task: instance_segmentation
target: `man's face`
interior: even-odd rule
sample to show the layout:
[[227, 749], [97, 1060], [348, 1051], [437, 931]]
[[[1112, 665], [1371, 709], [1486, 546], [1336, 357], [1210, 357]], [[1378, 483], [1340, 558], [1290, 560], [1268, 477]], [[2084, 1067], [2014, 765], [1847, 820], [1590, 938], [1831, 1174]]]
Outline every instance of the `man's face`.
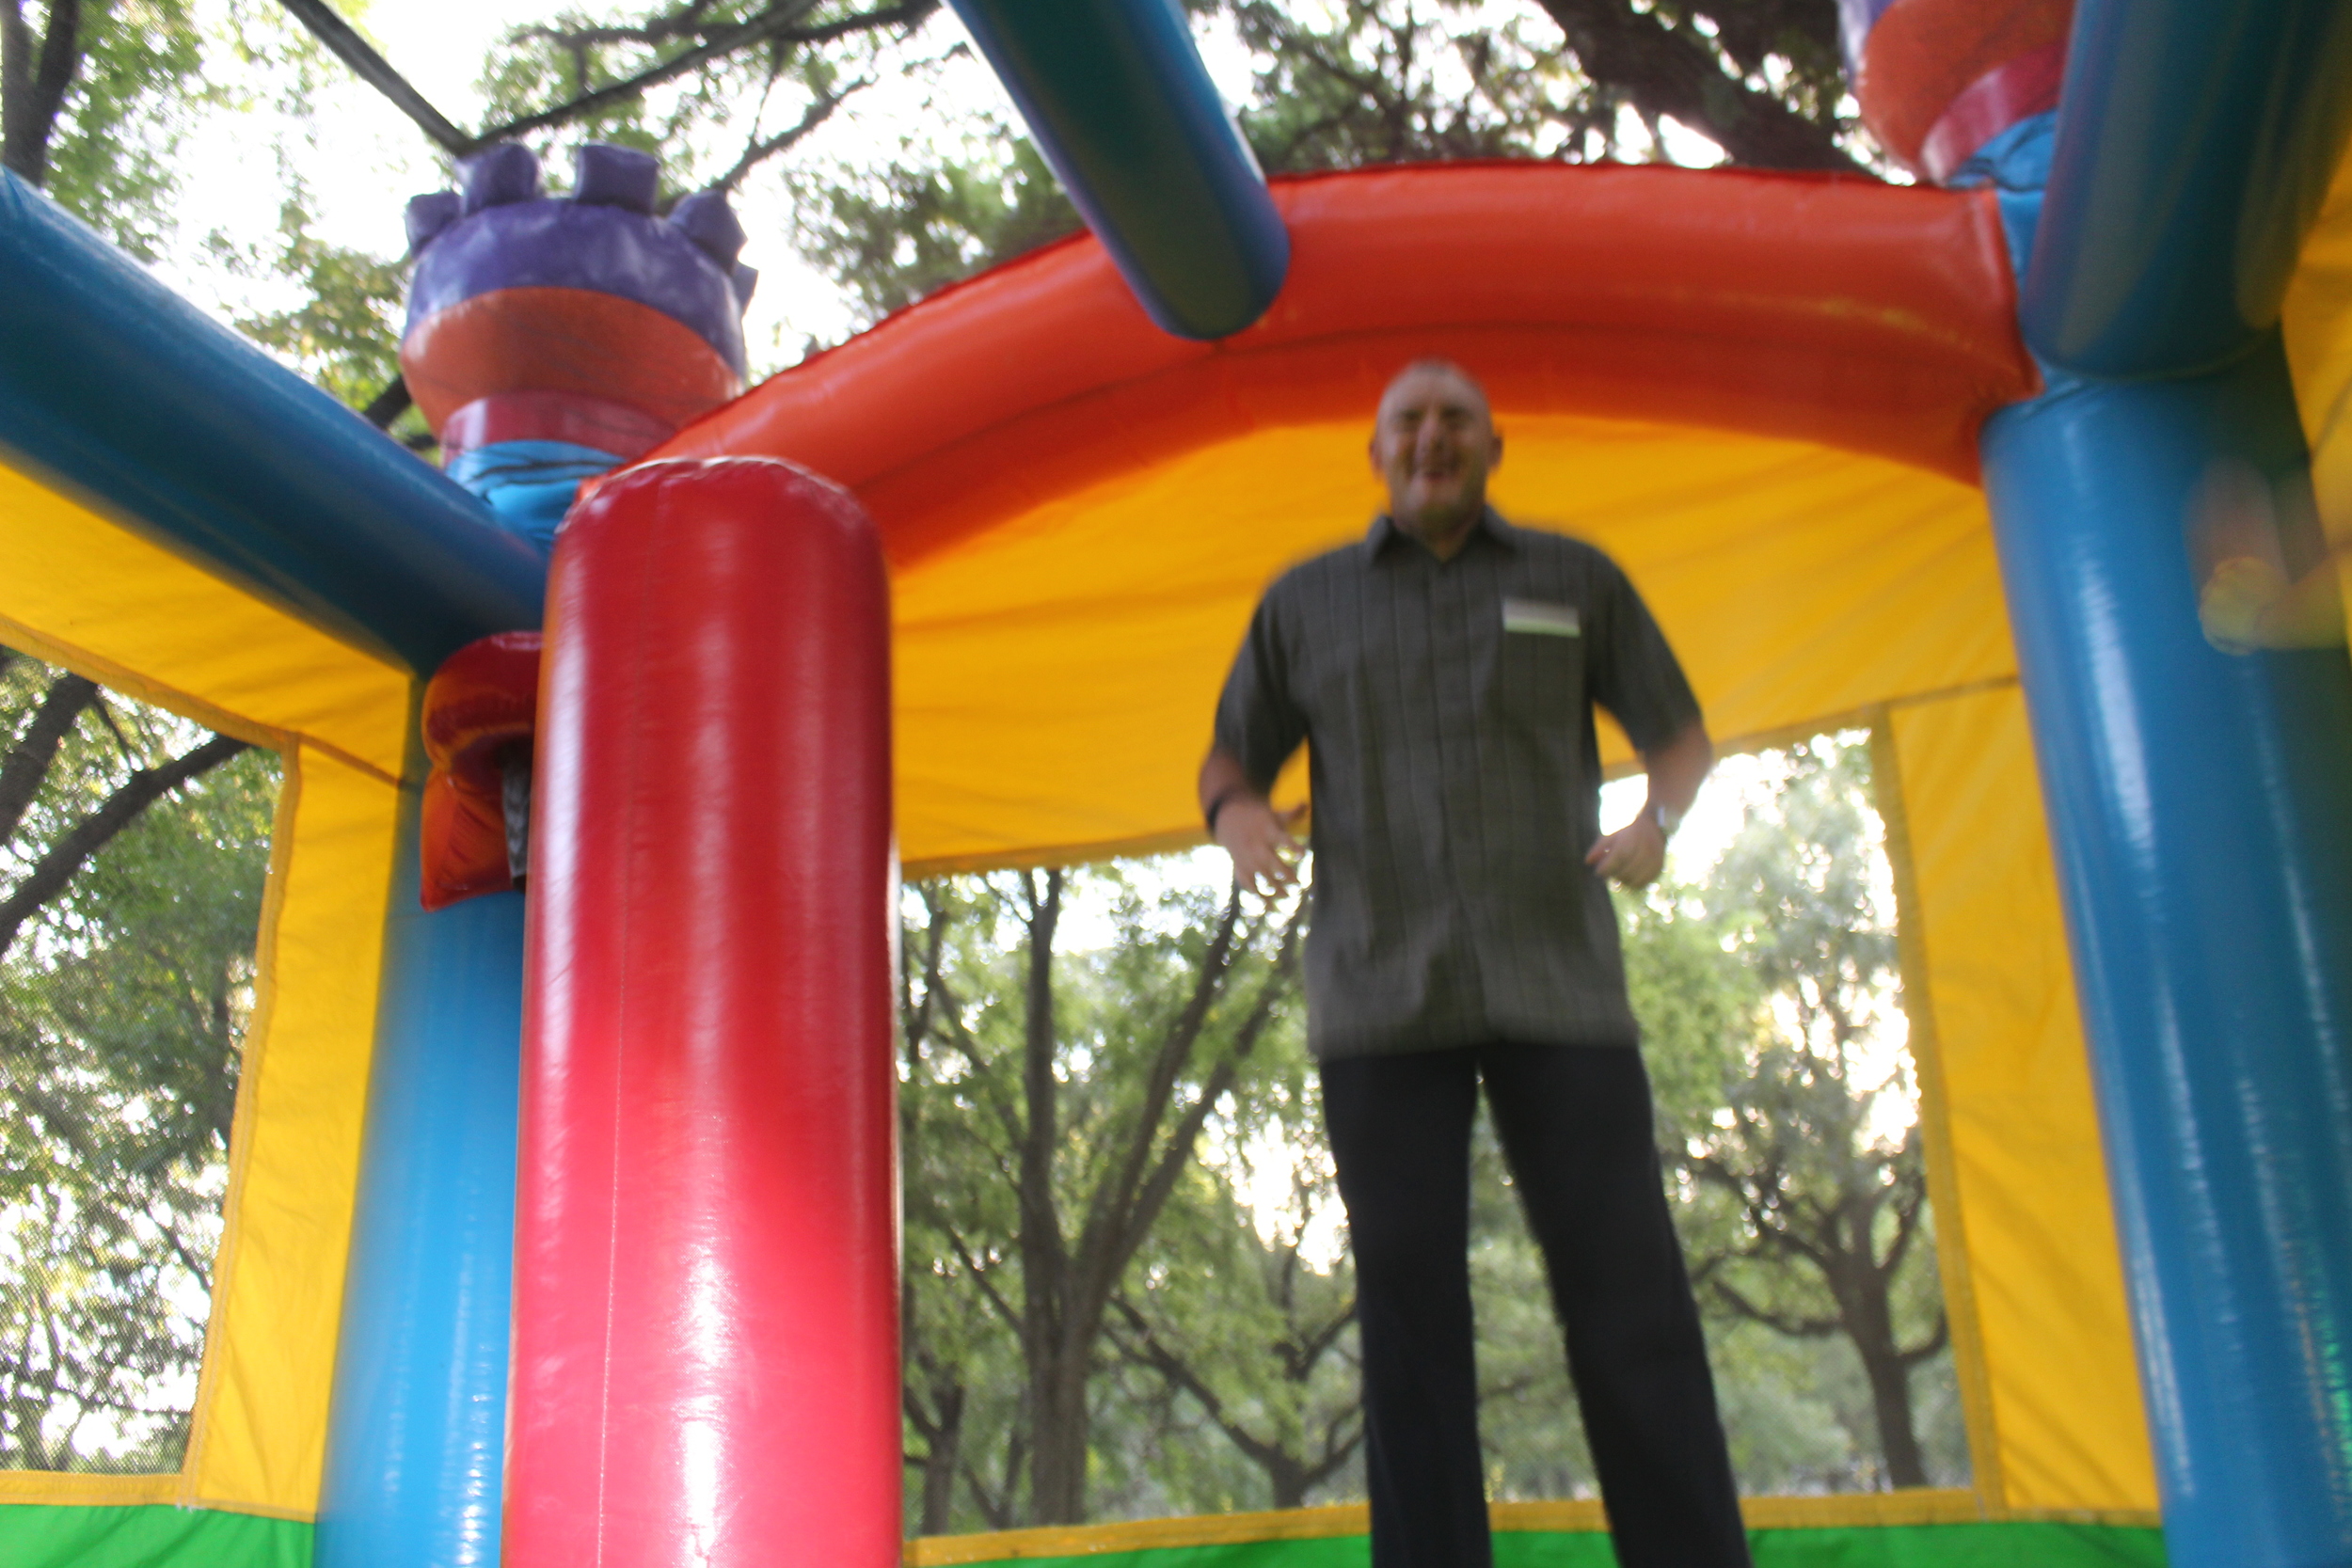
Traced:
[[1415, 367], [1393, 381], [1383, 399], [1372, 445], [1372, 458], [1389, 491], [1391, 515], [1399, 526], [1416, 533], [1441, 531], [1476, 515], [1484, 508], [1487, 474], [1501, 458], [1501, 443], [1481, 390], [1461, 372], [1443, 367]]

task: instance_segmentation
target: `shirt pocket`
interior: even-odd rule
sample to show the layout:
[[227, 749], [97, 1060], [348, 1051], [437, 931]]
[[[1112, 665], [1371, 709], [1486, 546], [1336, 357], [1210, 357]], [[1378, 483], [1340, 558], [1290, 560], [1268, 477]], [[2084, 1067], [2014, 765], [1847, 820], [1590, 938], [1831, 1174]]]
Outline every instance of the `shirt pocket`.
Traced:
[[1574, 734], [1584, 700], [1585, 641], [1580, 607], [1563, 601], [1507, 596], [1502, 599], [1500, 646], [1489, 703], [1495, 714], [1513, 724], [1543, 729], [1562, 727]]

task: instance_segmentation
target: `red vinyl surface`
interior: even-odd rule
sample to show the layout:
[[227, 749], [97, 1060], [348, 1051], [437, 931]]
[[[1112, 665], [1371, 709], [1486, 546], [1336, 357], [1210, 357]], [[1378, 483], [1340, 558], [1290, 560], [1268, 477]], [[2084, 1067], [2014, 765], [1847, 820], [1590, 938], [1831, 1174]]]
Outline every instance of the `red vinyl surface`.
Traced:
[[896, 1567], [901, 1548], [895, 1162], [891, 1030], [887, 585], [872, 526], [846, 492], [782, 463], [739, 460], [644, 466], [611, 481], [567, 522], [553, 560], [543, 686], [527, 980], [504, 1562], [512, 1568]]
[[1859, 60], [1854, 89], [1866, 122], [1888, 150], [1916, 169], [1926, 167], [1925, 147], [1934, 126], [1964, 93], [1989, 72], [2051, 46], [2062, 53], [2071, 29], [2074, 0], [1895, 0], [1869, 30]]
[[538, 632], [507, 632], [478, 640], [450, 656], [428, 683], [421, 705], [422, 739], [431, 768], [424, 787], [421, 836], [421, 902], [427, 911], [513, 887], [502, 802], [502, 759], [510, 748], [532, 745], [543, 643]]
[[673, 429], [737, 396], [741, 383], [734, 371], [697, 332], [660, 310], [611, 293], [573, 288], [516, 287], [473, 296], [417, 323], [406, 333], [399, 349], [404, 376], [421, 414], [437, 433], [456, 411], [485, 397], [525, 391], [577, 393], [620, 403]]
[[689, 426], [654, 456], [784, 456], [851, 486], [879, 524], [891, 560], [903, 565], [1074, 489], [1262, 428], [1362, 418], [1398, 365], [1418, 355], [1445, 354], [1470, 366], [1505, 414], [1580, 413], [1790, 436], [1886, 456], [1973, 481], [1980, 420], [2038, 386], [2015, 329], [2013, 287], [1994, 198], [1849, 179], [1725, 170], [1519, 163], [1416, 166], [1278, 181], [1273, 190], [1293, 239], [1289, 281], [1260, 323], [1216, 344], [1179, 341], [1151, 325], [1095, 241], [1080, 235], [930, 297]]
[[2056, 108], [2063, 84], [2066, 53], [2063, 40], [2054, 40], [1994, 68], [1959, 94], [1926, 134], [1915, 163], [1932, 180], [1944, 183], [1995, 135], [2031, 117]]

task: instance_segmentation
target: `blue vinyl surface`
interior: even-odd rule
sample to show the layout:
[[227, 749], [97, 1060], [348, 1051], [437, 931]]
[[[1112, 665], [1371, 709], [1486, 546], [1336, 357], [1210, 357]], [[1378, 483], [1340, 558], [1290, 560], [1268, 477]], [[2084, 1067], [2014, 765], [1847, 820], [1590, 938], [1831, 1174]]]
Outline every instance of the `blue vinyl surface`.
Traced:
[[488, 633], [538, 626], [546, 566], [531, 545], [495, 527], [483, 504], [342, 405], [182, 300], [130, 260], [12, 175], [0, 174], [0, 444], [22, 467], [88, 495], [109, 516], [265, 595], [331, 633], [428, 674], [454, 648]]
[[498, 1560], [508, 1363], [522, 990], [524, 898], [518, 892], [484, 895], [427, 914], [419, 905], [415, 793], [405, 799], [336, 1371], [314, 1558], [316, 1568], [493, 1568]]
[[464, 450], [452, 456], [444, 472], [487, 503], [500, 526], [531, 542], [544, 559], [551, 557], [555, 537], [581, 482], [612, 470], [622, 461], [614, 454], [577, 443], [548, 440], [512, 440]]
[[1044, 156], [1153, 321], [1173, 335], [1203, 341], [1232, 335], [1258, 320], [1280, 288], [1289, 261], [1288, 238], [1252, 154], [1222, 104], [1174, 0], [1074, 0], [1046, 7], [1019, 0], [951, 0], [955, 9], [1021, 110]]
[[2078, 372], [2122, 376], [2203, 372], [2250, 349], [2277, 322], [2288, 277], [2352, 128], [2352, 8], [2334, 0], [2078, 0], [2042, 231], [2023, 283], [2021, 314], [2028, 344], [2044, 358]]
[[1983, 434], [1985, 472], [2074, 948], [2163, 1491], [2169, 1560], [2182, 1568], [2310, 1568], [2352, 1562], [2352, 669], [2342, 648], [2228, 656], [2202, 636], [2187, 531], [2216, 460], [2249, 464], [2288, 498], [2310, 482], [2282, 355], [2275, 336], [2224, 373], [2139, 384], [2063, 380], [2049, 395], [1994, 415]]

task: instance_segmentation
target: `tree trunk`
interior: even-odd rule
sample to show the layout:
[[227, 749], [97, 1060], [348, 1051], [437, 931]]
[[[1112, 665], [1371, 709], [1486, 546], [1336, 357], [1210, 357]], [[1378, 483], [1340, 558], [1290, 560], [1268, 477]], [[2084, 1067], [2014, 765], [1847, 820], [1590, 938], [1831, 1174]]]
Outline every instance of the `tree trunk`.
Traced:
[[1040, 1525], [1077, 1524], [1085, 1521], [1085, 1485], [1090, 1444], [1090, 1424], [1087, 1399], [1088, 1365], [1093, 1336], [1071, 1336], [1032, 1372], [1034, 1448], [1031, 1463], [1030, 1522]]
[[1849, 1336], [1860, 1357], [1872, 1392], [1873, 1407], [1890, 1485], [1897, 1488], [1918, 1487], [1928, 1484], [1914, 1418], [1907, 1360], [1899, 1352], [1895, 1335], [1888, 1279], [1863, 1255], [1838, 1292]]
[[922, 1468], [920, 1534], [928, 1536], [946, 1534], [950, 1525], [954, 1486], [958, 1477], [966, 1392], [961, 1386], [933, 1386], [933, 1418], [927, 1435], [928, 1449]]
[[37, 187], [45, 184], [50, 139], [67, 92], [82, 60], [79, 24], [80, 0], [52, 0], [47, 8], [46, 31], [37, 47], [19, 0], [0, 0], [0, 165]]

